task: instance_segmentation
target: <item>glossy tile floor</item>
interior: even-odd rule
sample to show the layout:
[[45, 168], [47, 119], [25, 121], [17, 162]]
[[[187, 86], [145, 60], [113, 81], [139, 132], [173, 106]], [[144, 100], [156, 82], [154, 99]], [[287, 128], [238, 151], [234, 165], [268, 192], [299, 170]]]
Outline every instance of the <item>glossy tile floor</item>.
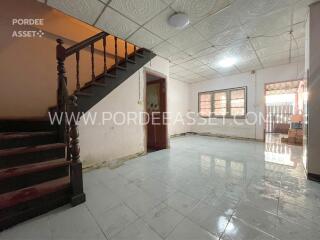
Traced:
[[171, 140], [171, 149], [156, 152], [128, 161], [125, 165], [113, 170], [105, 168], [86, 173], [84, 177], [87, 202], [74, 208], [64, 207], [0, 233], [0, 239], [82, 239], [86, 240], [97, 239], [126, 240], [195, 240], [218, 239], [269, 240], [273, 239], [290, 240], [320, 240], [320, 185], [306, 180], [302, 163], [302, 147], [281, 144], [276, 136], [268, 135], [266, 144], [262, 143], [200, 136], [190, 136], [175, 138]]

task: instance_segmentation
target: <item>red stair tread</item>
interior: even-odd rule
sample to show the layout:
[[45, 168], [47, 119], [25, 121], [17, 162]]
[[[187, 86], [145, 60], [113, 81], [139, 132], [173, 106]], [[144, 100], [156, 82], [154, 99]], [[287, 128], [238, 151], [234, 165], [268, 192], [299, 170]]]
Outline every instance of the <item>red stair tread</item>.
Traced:
[[36, 163], [23, 165], [20, 166], [3, 169], [0, 170], [0, 181], [4, 180], [5, 179], [15, 177], [32, 173], [37, 172], [45, 171], [50, 169], [69, 165], [69, 162], [64, 159], [56, 159], [58, 160], [54, 160]]
[[29, 187], [10, 192], [6, 193], [0, 195], [0, 209], [8, 208], [24, 202], [32, 200], [46, 195], [52, 193], [68, 188], [70, 184], [70, 177], [68, 176], [66, 177], [65, 177], [46, 182]]
[[0, 150], [0, 157], [2, 156], [6, 156], [18, 154], [29, 153], [35, 152], [48, 150], [52, 149], [56, 149], [65, 147], [65, 144], [63, 143], [53, 143], [51, 144], [39, 145], [33, 146], [29, 146], [13, 148], [6, 149]]
[[46, 131], [48, 132], [6, 132], [0, 133], [0, 140], [5, 140], [21, 138], [31, 137], [38, 136], [47, 136], [54, 135], [57, 133], [50, 131]]

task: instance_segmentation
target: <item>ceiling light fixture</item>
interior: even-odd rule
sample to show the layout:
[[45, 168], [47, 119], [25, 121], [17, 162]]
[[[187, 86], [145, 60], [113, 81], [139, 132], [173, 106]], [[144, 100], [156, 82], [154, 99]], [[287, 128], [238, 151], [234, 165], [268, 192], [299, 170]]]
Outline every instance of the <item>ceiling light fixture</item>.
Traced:
[[179, 29], [183, 29], [188, 26], [190, 22], [188, 16], [184, 13], [175, 13], [169, 17], [168, 20], [168, 24], [173, 27]]
[[219, 62], [219, 65], [224, 68], [230, 67], [234, 65], [236, 63], [236, 59], [232, 57], [227, 57], [223, 59]]

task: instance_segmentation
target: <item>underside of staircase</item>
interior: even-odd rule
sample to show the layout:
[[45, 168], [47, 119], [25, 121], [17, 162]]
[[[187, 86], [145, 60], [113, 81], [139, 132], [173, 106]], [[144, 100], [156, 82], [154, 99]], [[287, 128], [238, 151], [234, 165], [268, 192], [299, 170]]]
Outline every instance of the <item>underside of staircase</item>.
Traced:
[[[68, 203], [76, 205], [85, 201], [82, 185], [82, 170], [80, 161], [77, 124], [75, 122], [68, 125], [51, 124], [47, 115], [43, 118], [0, 119], [0, 231], [18, 223], [46, 212]], [[118, 59], [117, 48], [114, 56], [116, 62], [109, 69], [105, 68], [103, 73], [95, 76], [82, 86], [78, 83], [75, 91], [71, 94], [66, 93], [67, 75], [68, 71], [75, 71], [75, 69], [64, 69], [63, 61], [68, 56], [74, 53], [79, 57], [79, 51], [86, 47], [91, 47], [92, 61], [94, 60], [94, 43], [99, 40], [103, 40], [105, 45], [107, 33], [102, 32], [67, 49], [62, 48], [62, 41], [58, 39], [57, 54], [58, 68], [57, 106], [48, 108], [50, 113], [60, 113], [64, 111], [71, 113], [79, 113], [83, 114], [105, 97], [155, 56], [151, 51], [144, 49], [136, 49], [131, 53], [127, 55], [127, 41], [126, 45], [126, 56]], [[76, 71], [79, 71], [78, 61]], [[114, 42], [117, 43], [117, 37]], [[63, 53], [61, 58], [61, 50]]]

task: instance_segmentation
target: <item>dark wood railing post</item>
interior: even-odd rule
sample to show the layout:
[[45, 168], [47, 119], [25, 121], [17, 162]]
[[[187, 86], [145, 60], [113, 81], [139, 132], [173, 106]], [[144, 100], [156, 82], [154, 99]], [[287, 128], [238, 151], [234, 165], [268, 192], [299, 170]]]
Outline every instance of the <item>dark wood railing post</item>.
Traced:
[[94, 43], [92, 43], [91, 46], [91, 66], [92, 70], [91, 68], [92, 72], [92, 81], [96, 80], [95, 79], [94, 64]]
[[78, 108], [77, 103], [77, 97], [73, 95], [69, 97], [68, 105], [69, 123], [69, 135], [70, 141], [69, 146], [71, 157], [70, 170], [71, 188], [72, 186], [71, 204], [74, 206], [84, 202], [86, 198], [83, 189], [82, 165], [80, 158], [79, 134], [77, 123], [79, 116]]
[[117, 39], [119, 38], [115, 37], [114, 36], [115, 46], [115, 65], [117, 68], [118, 64], [118, 54]]
[[104, 36], [103, 39], [103, 48], [104, 62], [104, 74], [108, 73], [107, 72], [107, 68], [106, 57], [106, 36]]
[[128, 58], [128, 52], [127, 41], [125, 41], [125, 58], [126, 62]]
[[78, 50], [76, 53], [76, 79], [77, 81], [76, 86], [76, 90], [79, 91], [80, 91], [80, 84], [79, 69], [79, 61], [80, 55]]
[[65, 120], [66, 104], [65, 87], [67, 84], [67, 80], [65, 75], [65, 71], [64, 62], [66, 58], [66, 50], [63, 45], [63, 40], [61, 39], [57, 39], [56, 53], [57, 65], [58, 78], [57, 99], [57, 107], [58, 111], [57, 112], [62, 118], [61, 117], [61, 122], [59, 126], [58, 135], [59, 140], [64, 142], [65, 140]]

